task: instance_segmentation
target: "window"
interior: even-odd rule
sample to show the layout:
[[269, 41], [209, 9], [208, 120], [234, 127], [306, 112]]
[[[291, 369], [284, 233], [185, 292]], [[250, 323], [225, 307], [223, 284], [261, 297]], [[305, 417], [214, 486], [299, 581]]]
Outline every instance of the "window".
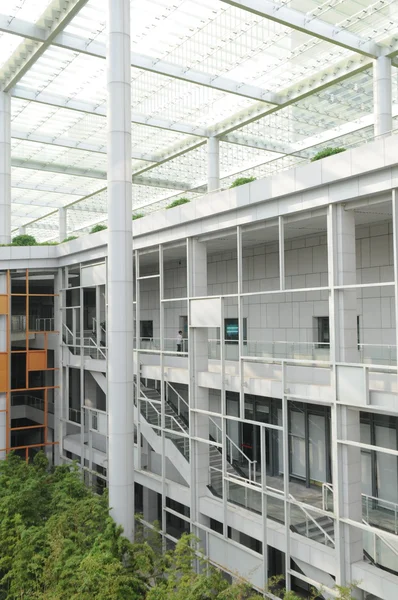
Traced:
[[[325, 347], [329, 345], [330, 341], [329, 317], [317, 317], [317, 337], [318, 347]], [[361, 317], [357, 316], [357, 341], [358, 349], [360, 349], [360, 318]]]
[[317, 317], [317, 327], [318, 331], [317, 340], [320, 347], [326, 347], [330, 342], [329, 319], [329, 317]]
[[[236, 318], [225, 318], [224, 321], [224, 336], [226, 342], [238, 343], [239, 337], [239, 320]], [[247, 342], [247, 318], [243, 318], [243, 340]]]
[[140, 321], [140, 338], [149, 340], [153, 338], [153, 321], [151, 320], [146, 320], [144, 321]]

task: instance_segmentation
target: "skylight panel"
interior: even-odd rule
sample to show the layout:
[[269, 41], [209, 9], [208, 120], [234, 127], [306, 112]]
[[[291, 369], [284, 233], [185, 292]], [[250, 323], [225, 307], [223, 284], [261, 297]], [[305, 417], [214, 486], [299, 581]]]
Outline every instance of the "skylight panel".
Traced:
[[35, 23], [52, 1], [50, 0], [7, 0], [4, 7], [3, 12], [8, 16], [12, 18], [18, 17], [16, 18], [26, 21]]
[[4, 66], [4, 65], [8, 60], [21, 42], [21, 37], [7, 33], [0, 32], [0, 68]]

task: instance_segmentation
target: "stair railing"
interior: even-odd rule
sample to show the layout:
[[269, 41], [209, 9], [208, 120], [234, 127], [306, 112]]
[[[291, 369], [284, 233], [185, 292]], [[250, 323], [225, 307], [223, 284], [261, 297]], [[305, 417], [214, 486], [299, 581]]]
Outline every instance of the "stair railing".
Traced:
[[[393, 515], [392, 528], [395, 534], [398, 534], [398, 504], [388, 500], [362, 493], [361, 495], [362, 499], [362, 510], [367, 522], [370, 523], [369, 510], [371, 504], [379, 503]], [[333, 499], [333, 484], [326, 482], [322, 484], [322, 506], [324, 511], [330, 511], [328, 498], [330, 491]], [[333, 511], [333, 504], [332, 509]]]
[[324, 537], [325, 545], [327, 545], [326, 541], [328, 540], [335, 548], [335, 544], [334, 540], [311, 514], [301, 505], [297, 501], [290, 493], [289, 498], [294, 506], [298, 507], [303, 513], [305, 515], [306, 535], [309, 539], [309, 522], [311, 522], [320, 530]]
[[[324, 511], [329, 511], [329, 500], [328, 502], [329, 495], [329, 491], [332, 495], [332, 500], [333, 498], [333, 486], [332, 484], [327, 482], [323, 482], [322, 485], [322, 507]], [[333, 502], [332, 504], [332, 511], [333, 509]]]
[[169, 387], [177, 397], [177, 414], [183, 418], [185, 418], [183, 413], [181, 413], [181, 407], [184, 406], [189, 417], [189, 404], [174, 387], [171, 383], [167, 381], [166, 384], [166, 400], [168, 401], [169, 400], [168, 391]]
[[[165, 419], [170, 419], [170, 427], [165, 426], [173, 431], [177, 431], [183, 433], [186, 437], [186, 431], [184, 428], [173, 415], [165, 415]], [[141, 395], [147, 404], [149, 404], [158, 415], [159, 417], [159, 424], [161, 417], [161, 410], [159, 410], [156, 404], [151, 399], [147, 397], [141, 387], [140, 391]], [[134, 384], [136, 391], [138, 391], [138, 387], [135, 381]], [[141, 408], [141, 412], [145, 417], [145, 415]]]
[[[234, 448], [241, 458], [242, 456], [242, 462], [246, 463], [248, 471], [248, 478], [251, 483], [256, 483], [256, 467], [257, 461], [249, 459], [245, 453], [241, 449], [227, 434], [226, 436], [226, 442], [229, 447], [229, 454], [231, 458], [231, 464], [232, 466], [233, 454], [233, 450]], [[216, 442], [222, 444], [222, 431], [220, 426], [209, 416], [209, 421], [210, 427], [213, 432], [212, 436]]]
[[[378, 555], [377, 546], [377, 539], [388, 548], [397, 558], [397, 565], [398, 563], [398, 550], [392, 545], [381, 535], [373, 531], [365, 531], [373, 536], [373, 556], [372, 558], [375, 563], [383, 566], [381, 562], [377, 560], [377, 553]], [[362, 523], [369, 526], [369, 523], [364, 519], [362, 519]]]

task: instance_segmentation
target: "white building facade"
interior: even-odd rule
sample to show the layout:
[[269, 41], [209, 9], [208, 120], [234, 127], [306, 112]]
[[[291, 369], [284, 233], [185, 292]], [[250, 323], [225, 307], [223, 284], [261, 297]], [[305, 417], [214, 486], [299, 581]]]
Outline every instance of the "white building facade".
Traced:
[[[133, 283], [110, 297], [110, 281], [118, 281], [107, 253], [108, 235], [117, 236], [117, 227], [56, 246], [0, 249], [0, 356], [3, 374], [0, 383], [0, 452], [13, 448], [28, 458], [43, 447], [55, 463], [78, 460], [88, 482], [100, 490], [107, 486], [120, 504], [113, 513], [119, 522], [132, 523], [137, 512], [148, 525], [158, 520], [163, 536], [171, 544], [186, 530], [196, 534], [207, 557], [232, 576], [244, 576], [257, 590], [264, 590], [269, 576], [283, 574], [288, 588], [304, 590], [314, 584], [327, 599], [335, 585], [357, 584], [356, 597], [390, 600], [398, 595], [398, 432], [397, 371], [398, 241], [398, 136], [391, 135], [355, 149], [230, 190], [212, 192], [188, 204], [135, 220], [130, 272]], [[109, 379], [129, 342], [133, 343], [132, 360], [114, 382]], [[134, 331], [126, 327], [122, 343], [116, 344], [117, 327], [111, 338], [109, 312], [119, 328], [134, 319]], [[119, 439], [134, 435], [132, 454], [126, 457], [128, 443]], [[123, 433], [117, 429], [122, 409], [127, 417]], [[134, 485], [134, 496], [125, 490]]]

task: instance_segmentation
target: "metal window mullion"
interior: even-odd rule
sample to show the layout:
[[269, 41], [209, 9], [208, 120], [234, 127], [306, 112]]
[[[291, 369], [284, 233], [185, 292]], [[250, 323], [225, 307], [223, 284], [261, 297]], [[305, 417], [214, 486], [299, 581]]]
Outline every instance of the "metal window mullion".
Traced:
[[[393, 232], [393, 254], [394, 276], [394, 284], [395, 314], [395, 318], [398, 322], [398, 189], [396, 188], [392, 190], [392, 210]], [[398, 327], [396, 324], [396, 345], [398, 349]], [[397, 361], [398, 359], [398, 351], [397, 353]]]
[[140, 399], [141, 395], [141, 376], [140, 353], [140, 302], [139, 257], [138, 250], [134, 250], [135, 272], [135, 287], [136, 293], [135, 316], [135, 328], [136, 350], [136, 365], [135, 390], [133, 386], [133, 394], [136, 393], [137, 418], [136, 422], [137, 432], [137, 440], [138, 460], [137, 469], [141, 471], [142, 465], [141, 429], [141, 403]]
[[268, 581], [268, 551], [267, 520], [267, 501], [266, 488], [267, 490], [266, 481], [266, 439], [265, 441], [266, 433], [266, 428], [261, 426], [260, 425], [261, 465], [262, 507], [262, 522], [263, 538], [262, 542], [263, 544], [262, 548], [263, 552], [263, 561], [264, 587], [265, 588]]
[[[81, 433], [80, 437], [81, 441], [81, 465], [84, 470], [85, 456], [85, 428], [84, 397], [84, 321], [84, 294], [82, 284], [82, 265], [80, 262], [79, 269], [79, 278], [80, 282], [79, 293], [80, 315], [79, 314], [80, 337], [80, 368], [79, 372], [80, 380], [80, 398], [81, 426]], [[90, 440], [91, 435], [90, 430], [88, 434]]]
[[291, 588], [290, 563], [290, 514], [289, 491], [289, 435], [288, 426], [289, 422], [288, 417], [288, 401], [285, 392], [286, 366], [285, 361], [281, 360], [281, 376], [282, 398], [282, 413], [283, 435], [283, 448], [284, 494], [285, 516], [285, 537], [286, 541], [285, 562], [286, 588], [289, 592]]
[[329, 320], [331, 379], [331, 385], [333, 392], [334, 401], [331, 406], [331, 424], [332, 466], [333, 498], [333, 509], [335, 517], [335, 544], [336, 568], [336, 583], [341, 586], [344, 582], [344, 556], [342, 550], [343, 545], [341, 541], [342, 531], [341, 517], [340, 478], [340, 456], [341, 452], [337, 440], [339, 437], [339, 407], [337, 401], [336, 363], [337, 353], [337, 343], [336, 294], [338, 293], [335, 288], [337, 282], [336, 265], [336, 223], [335, 216], [336, 206], [331, 204], [328, 206], [327, 221], [328, 266], [329, 304]]
[[196, 464], [195, 454], [196, 448], [196, 443], [193, 439], [196, 432], [196, 414], [194, 410], [196, 407], [196, 399], [195, 389], [196, 381], [194, 368], [195, 366], [195, 353], [194, 349], [195, 341], [195, 332], [190, 323], [191, 305], [192, 290], [193, 262], [192, 239], [186, 237], [186, 254], [187, 258], [186, 262], [187, 270], [187, 303], [188, 335], [188, 375], [189, 385], [188, 392], [189, 414], [189, 422], [188, 426], [189, 436], [189, 453], [190, 475], [190, 514], [191, 526], [198, 521], [197, 506], [198, 505], [196, 494], [197, 490], [195, 474]]
[[[238, 304], [238, 341], [239, 363], [240, 400], [240, 417], [244, 419], [244, 365], [242, 357], [243, 355], [243, 308], [242, 306], [243, 300], [241, 296], [242, 288], [242, 234], [241, 227], [237, 225], [237, 266], [238, 288], [237, 300]], [[224, 323], [222, 320], [222, 325], [224, 328]]]
[[280, 289], [281, 291], [285, 290], [285, 261], [284, 238], [284, 220], [283, 216], [279, 216], [278, 221], [278, 229], [279, 237], [278, 235], [279, 243], [279, 267]]
[[228, 488], [228, 483], [226, 478], [227, 470], [227, 439], [226, 401], [225, 378], [225, 352], [224, 317], [224, 298], [222, 298], [220, 303], [221, 309], [220, 346], [221, 387], [221, 400], [222, 422], [222, 429], [221, 433], [222, 437], [222, 479], [223, 501], [223, 507], [224, 525], [223, 530], [224, 538], [228, 538], [228, 508], [227, 504]]

